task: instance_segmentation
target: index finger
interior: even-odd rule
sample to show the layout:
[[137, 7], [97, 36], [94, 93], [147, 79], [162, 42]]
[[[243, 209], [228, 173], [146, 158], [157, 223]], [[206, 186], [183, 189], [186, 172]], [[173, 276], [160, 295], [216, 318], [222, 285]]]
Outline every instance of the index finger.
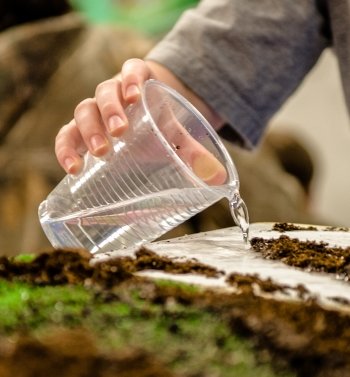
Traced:
[[67, 124], [61, 128], [56, 137], [55, 147], [55, 151], [58, 161], [65, 171], [70, 174], [74, 174], [78, 173], [81, 169], [83, 164], [82, 155], [86, 150], [83, 140], [79, 131], [77, 127], [74, 119]]

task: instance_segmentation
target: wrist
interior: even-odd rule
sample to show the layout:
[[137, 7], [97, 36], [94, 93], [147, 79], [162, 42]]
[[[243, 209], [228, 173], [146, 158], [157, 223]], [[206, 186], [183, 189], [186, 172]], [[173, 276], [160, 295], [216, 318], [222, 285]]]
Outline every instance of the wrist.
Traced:
[[167, 68], [159, 63], [149, 60], [145, 62], [149, 68], [151, 73], [151, 77], [165, 83], [177, 91], [196, 107], [214, 128], [214, 129], [219, 130], [225, 123], [223, 119], [200, 97], [195, 93], [186, 85], [171, 71]]

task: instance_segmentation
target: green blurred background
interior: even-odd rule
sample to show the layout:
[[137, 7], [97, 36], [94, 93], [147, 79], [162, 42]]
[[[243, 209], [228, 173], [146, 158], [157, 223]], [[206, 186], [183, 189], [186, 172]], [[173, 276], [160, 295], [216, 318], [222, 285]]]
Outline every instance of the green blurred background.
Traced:
[[112, 23], [120, 25], [130, 26], [142, 32], [153, 36], [160, 35], [169, 30], [184, 10], [198, 3], [198, 0], [107, 0], [70, 0], [71, 5], [77, 10], [84, 14], [88, 20], [94, 23]]

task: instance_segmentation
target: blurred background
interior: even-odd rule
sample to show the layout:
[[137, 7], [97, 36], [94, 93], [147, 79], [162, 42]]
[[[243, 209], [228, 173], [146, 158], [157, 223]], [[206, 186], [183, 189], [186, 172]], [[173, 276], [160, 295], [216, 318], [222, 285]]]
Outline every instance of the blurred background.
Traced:
[[333, 53], [327, 49], [324, 53], [316, 66], [310, 73], [294, 96], [289, 100], [272, 121], [271, 129], [275, 130], [291, 132], [301, 138], [314, 157], [317, 168], [312, 187], [312, 210], [330, 223], [350, 227], [350, 202], [349, 198], [350, 186], [349, 164], [350, 160], [350, 124], [343, 94], [337, 60]]
[[[60, 127], [71, 119], [76, 104], [84, 98], [93, 96], [96, 85], [119, 71], [123, 62], [130, 57], [142, 57], [170, 29], [182, 12], [196, 4], [198, 0], [69, 0], [1, 0], [0, 9], [0, 130], [0, 253], [9, 255], [24, 252], [37, 252], [49, 246], [38, 221], [37, 210], [40, 203], [65, 174], [54, 157], [54, 139]], [[350, 155], [349, 122], [344, 102], [336, 59], [330, 51], [326, 51], [298, 90], [273, 119], [265, 138], [257, 150], [251, 154], [227, 142], [227, 147], [235, 162], [241, 179], [241, 193], [248, 206], [252, 222], [265, 221], [293, 222], [339, 226], [350, 226], [348, 193], [350, 184], [347, 166]], [[221, 201], [165, 236], [170, 237], [234, 225], [225, 201]]]

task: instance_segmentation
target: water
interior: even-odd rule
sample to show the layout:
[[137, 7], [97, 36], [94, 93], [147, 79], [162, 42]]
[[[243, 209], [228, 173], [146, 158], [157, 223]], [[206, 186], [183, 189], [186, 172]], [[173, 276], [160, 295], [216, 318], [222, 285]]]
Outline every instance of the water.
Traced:
[[241, 228], [244, 241], [248, 243], [248, 231], [249, 227], [248, 214], [244, 203], [237, 193], [231, 194], [230, 186], [199, 188], [171, 189], [146, 195], [142, 197], [72, 213], [62, 217], [50, 218], [50, 210], [48, 201], [43, 202], [40, 209], [42, 226], [47, 236], [54, 247], [83, 247], [95, 253], [111, 251], [139, 245], [157, 238], [224, 197], [229, 199], [232, 216], [237, 225]]
[[244, 202], [237, 193], [236, 195], [235, 195], [231, 198], [229, 198], [229, 203], [231, 214], [233, 218], [235, 223], [239, 226], [242, 232], [243, 239], [246, 245], [248, 245], [249, 237], [249, 217], [247, 208]]

